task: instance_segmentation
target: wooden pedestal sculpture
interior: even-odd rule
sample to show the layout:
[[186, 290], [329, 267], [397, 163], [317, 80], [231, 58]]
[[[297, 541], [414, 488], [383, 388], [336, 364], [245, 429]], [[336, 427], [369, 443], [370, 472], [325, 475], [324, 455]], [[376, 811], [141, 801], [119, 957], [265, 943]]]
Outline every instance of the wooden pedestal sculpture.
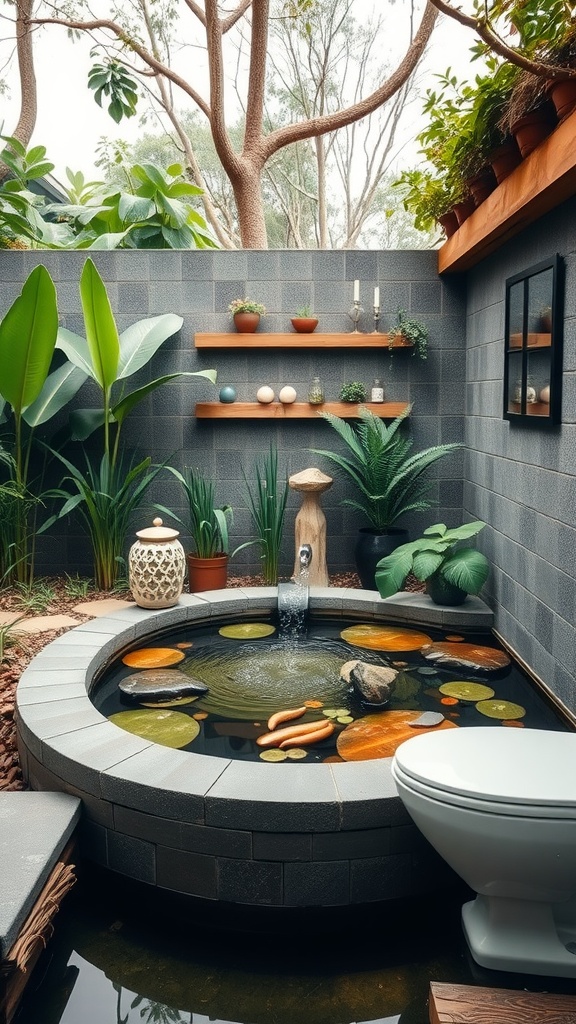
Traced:
[[310, 586], [329, 586], [329, 579], [326, 562], [326, 519], [320, 504], [320, 495], [332, 485], [333, 479], [315, 468], [310, 468], [289, 477], [289, 487], [303, 494], [302, 505], [295, 519], [295, 554], [294, 577], [299, 579], [301, 570], [298, 554], [300, 547], [305, 544], [311, 545], [312, 558], [308, 571], [307, 581]]

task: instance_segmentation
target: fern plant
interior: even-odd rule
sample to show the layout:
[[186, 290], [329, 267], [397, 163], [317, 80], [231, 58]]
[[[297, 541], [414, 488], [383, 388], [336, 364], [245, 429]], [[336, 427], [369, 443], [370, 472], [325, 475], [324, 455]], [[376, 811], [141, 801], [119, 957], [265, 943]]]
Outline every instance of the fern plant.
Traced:
[[401, 433], [400, 427], [413, 408], [409, 406], [388, 426], [367, 408], [358, 408], [359, 422], [354, 425], [328, 412], [319, 413], [337, 433], [348, 449], [348, 454], [319, 449], [310, 449], [313, 453], [326, 457], [347, 476], [357, 490], [357, 497], [343, 499], [343, 504], [360, 512], [377, 532], [384, 533], [402, 516], [414, 511], [424, 511], [434, 504], [429, 494], [432, 481], [426, 478], [426, 472], [435, 463], [446, 455], [463, 447], [459, 442], [433, 446], [412, 454], [413, 439]]

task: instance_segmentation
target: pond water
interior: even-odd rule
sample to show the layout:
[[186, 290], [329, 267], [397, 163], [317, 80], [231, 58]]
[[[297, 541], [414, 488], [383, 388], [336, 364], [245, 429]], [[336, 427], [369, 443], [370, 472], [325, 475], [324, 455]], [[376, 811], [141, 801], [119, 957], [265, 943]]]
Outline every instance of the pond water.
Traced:
[[[190, 625], [141, 641], [133, 652], [123, 652], [101, 679], [92, 698], [99, 711], [121, 727], [167, 745], [215, 756], [245, 760], [303, 760], [317, 762], [391, 756], [397, 743], [416, 731], [412, 725], [425, 711], [443, 715], [442, 727], [495, 726], [564, 729], [568, 727], [542, 693], [500, 646], [492, 633], [458, 634], [426, 627], [414, 629], [341, 619], [311, 618], [298, 635], [280, 627], [275, 615], [255, 622], [245, 619], [238, 623]], [[310, 745], [281, 750], [276, 747], [262, 749], [257, 740], [267, 733], [270, 717], [279, 710], [306, 709], [287, 726], [332, 722], [332, 735]], [[342, 665], [355, 659], [395, 672], [391, 697], [384, 709], [366, 702], [355, 686], [339, 677]], [[186, 676], [209, 688], [203, 695], [166, 701], [163, 706], [122, 693], [121, 686], [150, 677], [171, 681]], [[384, 740], [371, 735], [381, 725], [387, 735]]]

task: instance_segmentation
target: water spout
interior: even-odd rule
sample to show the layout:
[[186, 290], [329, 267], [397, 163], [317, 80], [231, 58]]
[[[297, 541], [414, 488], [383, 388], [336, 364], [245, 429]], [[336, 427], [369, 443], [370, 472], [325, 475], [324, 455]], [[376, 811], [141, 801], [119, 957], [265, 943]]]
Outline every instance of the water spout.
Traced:
[[298, 558], [300, 570], [308, 568], [312, 561], [312, 549], [311, 545], [306, 543], [300, 546], [298, 552]]

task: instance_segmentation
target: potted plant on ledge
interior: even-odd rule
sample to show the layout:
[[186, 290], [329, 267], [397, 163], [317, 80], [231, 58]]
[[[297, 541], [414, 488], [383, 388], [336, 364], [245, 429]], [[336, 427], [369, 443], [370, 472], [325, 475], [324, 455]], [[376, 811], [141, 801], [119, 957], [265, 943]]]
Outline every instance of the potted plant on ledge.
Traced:
[[413, 347], [413, 355], [417, 355], [423, 361], [427, 359], [427, 351], [429, 335], [428, 328], [419, 321], [409, 317], [404, 309], [398, 309], [396, 321], [388, 331], [390, 353], [395, 346]]
[[378, 563], [375, 576], [376, 586], [382, 598], [390, 597], [404, 588], [407, 576], [411, 573], [426, 584], [427, 593], [435, 604], [453, 606], [463, 603], [469, 594], [474, 595], [479, 593], [488, 576], [489, 564], [485, 556], [476, 549], [461, 543], [476, 535], [486, 524], [481, 521], [474, 521], [450, 530], [443, 524], [436, 524], [425, 530], [421, 538], [398, 547]]
[[226, 587], [228, 562], [230, 557], [228, 527], [232, 520], [232, 508], [228, 505], [215, 507], [215, 483], [197, 471], [186, 468], [183, 474], [172, 467], [165, 467], [172, 473], [182, 486], [188, 506], [188, 520], [182, 520], [172, 511], [160, 505], [155, 506], [161, 511], [167, 513], [188, 529], [196, 551], [187, 554], [189, 592], [194, 593], [207, 590], [222, 589]]
[[297, 333], [312, 333], [318, 325], [318, 320], [312, 313], [309, 306], [305, 306], [299, 310], [293, 318], [291, 318], [291, 323]]
[[260, 318], [266, 314], [266, 309], [264, 305], [248, 298], [239, 298], [232, 301], [229, 306], [229, 311], [232, 315], [237, 333], [254, 333], [259, 325]]
[[375, 572], [377, 564], [383, 557], [408, 540], [408, 531], [395, 525], [400, 518], [410, 512], [427, 510], [433, 502], [429, 497], [431, 483], [424, 476], [429, 467], [449, 453], [464, 447], [459, 443], [442, 444], [412, 454], [413, 440], [400, 432], [403, 421], [411, 412], [410, 405], [388, 426], [368, 409], [360, 406], [358, 410], [359, 423], [352, 425], [331, 413], [319, 412], [336, 431], [347, 447], [349, 455], [325, 450], [311, 449], [315, 454], [323, 455], [343, 471], [357, 490], [357, 497], [345, 498], [342, 503], [360, 512], [370, 525], [360, 528], [355, 550], [356, 565], [363, 589], [375, 589]]

